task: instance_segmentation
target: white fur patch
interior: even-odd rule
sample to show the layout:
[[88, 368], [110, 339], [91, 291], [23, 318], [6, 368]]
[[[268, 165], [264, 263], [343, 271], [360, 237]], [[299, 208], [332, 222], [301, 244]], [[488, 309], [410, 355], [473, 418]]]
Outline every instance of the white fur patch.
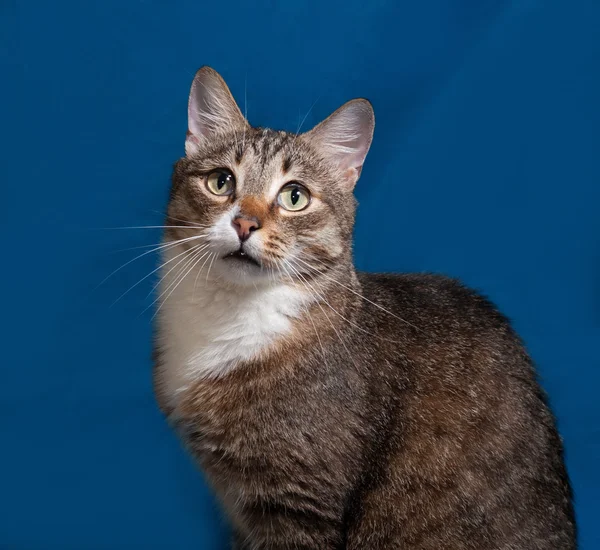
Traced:
[[[160, 382], [166, 397], [174, 407], [179, 394], [187, 389], [191, 381], [199, 378], [222, 376], [237, 366], [240, 362], [256, 358], [277, 339], [290, 331], [292, 319], [299, 316], [303, 307], [309, 300], [308, 294], [288, 285], [271, 283], [259, 285], [239, 286], [224, 283], [215, 277], [206, 280], [204, 272], [196, 279], [197, 270], [183, 279], [163, 303], [158, 314], [159, 328], [158, 336], [162, 354], [162, 364], [159, 370]], [[167, 276], [161, 285], [161, 293], [173, 280], [173, 276]], [[165, 261], [179, 253], [177, 247], [165, 253]], [[174, 268], [173, 275], [180, 270]]]

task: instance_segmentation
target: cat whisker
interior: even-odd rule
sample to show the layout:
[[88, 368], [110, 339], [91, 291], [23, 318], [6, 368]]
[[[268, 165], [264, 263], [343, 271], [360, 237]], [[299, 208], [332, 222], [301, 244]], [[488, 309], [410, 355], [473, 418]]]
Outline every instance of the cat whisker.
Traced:
[[[318, 300], [316, 300], [316, 304], [321, 310], [327, 319], [333, 330], [336, 334], [342, 345], [348, 354], [350, 359], [351, 363], [355, 364], [353, 357], [335, 326], [323, 308]], [[327, 305], [335, 312], [334, 308], [323, 298], [323, 296], [316, 292], [313, 287], [309, 284], [299, 271], [288, 262], [287, 264], [300, 278], [303, 283], [307, 288], [307, 291], [310, 287], [314, 294], [321, 298], [322, 301]]]
[[[174, 275], [172, 279], [167, 285], [162, 294], [169, 291], [178, 280], [187, 267], [191, 265], [195, 260], [205, 249], [205, 246], [204, 248], [194, 251], [191, 257], [187, 258], [185, 262], [181, 266], [178, 272]], [[173, 268], [163, 276], [161, 280], [165, 280], [169, 275]], [[182, 264], [179, 261], [178, 264]]]
[[[315, 335], [319, 343], [322, 353], [323, 358], [326, 359], [326, 353], [318, 331], [315, 324], [309, 309], [306, 305], [302, 306], [305, 311], [313, 327]], [[290, 274], [286, 266], [283, 266], [285, 272], [293, 281], [293, 277]], [[286, 259], [283, 261], [287, 263]]]
[[398, 344], [402, 344], [402, 342], [383, 337], [379, 335], [366, 330], [347, 318], [336, 310], [334, 307], [329, 304], [322, 294], [318, 293], [315, 291], [317, 294], [330, 309], [343, 320], [358, 330], [372, 337], [388, 342]]
[[[155, 312], [152, 317], [153, 320], [179, 285], [189, 274], [200, 260], [197, 259], [203, 251], [198, 251], [192, 257], [192, 262], [188, 262], [185, 265], [180, 271], [180, 273], [175, 277], [173, 282], [146, 308], [142, 312], [142, 314], [156, 303], [156, 302], [161, 301], [160, 305]], [[191, 263], [191, 267], [180, 277], [181, 274], [190, 263]], [[168, 295], [162, 301], [162, 297], [168, 292]]]
[[[248, 121], [247, 116], [247, 72], [245, 76], [244, 93], [244, 118], [247, 122]], [[248, 124], [244, 124], [243, 143], [243, 149], [245, 150], [246, 129], [247, 129]]]
[[422, 331], [418, 327], [406, 320], [393, 313], [377, 303], [370, 300], [350, 287], [340, 282], [328, 275], [318, 270], [303, 260], [299, 258], [294, 259], [298, 261], [305, 265], [308, 269], [312, 269], [316, 273], [345, 289], [379, 309], [400, 321], [410, 326], [419, 331]]
[[189, 225], [184, 226], [187, 227], [201, 229], [207, 229], [211, 227], [211, 226], [204, 224], [200, 224], [196, 222], [190, 220], [178, 218], [169, 214], [164, 214], [168, 221], [169, 220], [173, 220], [181, 222]]
[[274, 272], [272, 267], [271, 266], [267, 266], [266, 269], [267, 275], [271, 284], [274, 284], [275, 282]]
[[111, 277], [128, 265], [134, 262], [134, 261], [154, 252], [161, 249], [166, 249], [177, 246], [179, 244], [190, 241], [196, 239], [202, 238], [204, 235], [195, 236], [164, 244], [143, 253], [123, 264], [108, 275], [97, 285], [96, 289], [99, 287]]
[[[166, 211], [162, 211], [154, 209], [150, 209], [149, 212], [159, 215], [166, 219], [170, 219], [182, 222], [188, 224], [193, 224], [194, 227], [199, 228], [206, 228], [210, 226], [196, 222], [186, 219], [181, 219], [171, 215]], [[184, 202], [180, 201], [177, 197], [173, 197], [171, 202], [178, 202], [183, 205], [187, 206]]]
[[[149, 225], [145, 226], [129, 226], [115, 227], [111, 227], [97, 228], [100, 230], [129, 230], [152, 229], [165, 229], [169, 228], [188, 229], [194, 229], [195, 227], [187, 225], [186, 226], [176, 225]], [[203, 228], [199, 226], [198, 228]]]
[[164, 263], [153, 270], [141, 279], [139, 280], [133, 285], [120, 295], [109, 307], [113, 307], [117, 302], [142, 282], [153, 274], [172, 261], [185, 254], [188, 250], [187, 249], [177, 255], [173, 258]]
[[217, 253], [213, 253], [213, 255], [208, 268], [206, 277], [206, 281], [208, 284], [208, 280], [211, 269], [214, 261], [217, 256]]
[[115, 254], [127, 251], [143, 249], [144, 248], [150, 248], [154, 247], [154, 251], [184, 242], [188, 240], [192, 240], [197, 237], [208, 236], [205, 234], [194, 236], [193, 237], [185, 238], [174, 241], [172, 241], [149, 244], [136, 246], [123, 249], [119, 249], [111, 252], [108, 254]]
[[[169, 269], [169, 271], [160, 278], [150, 291], [146, 297], [147, 298], [157, 289], [160, 284], [179, 264], [179, 262]], [[209, 248], [209, 244], [205, 244], [203, 245], [197, 245], [200, 246], [200, 247], [198, 251], [204, 251], [208, 246]]]
[[298, 126], [295, 136], [297, 138], [303, 125], [309, 115], [312, 111], [316, 104], [322, 96], [322, 94], [320, 94], [315, 100], [312, 104], [302, 120]]
[[207, 252], [207, 253], [203, 255], [201, 259], [205, 257], [206, 256], [205, 260], [199, 269], [195, 279], [194, 284], [192, 297], [193, 301], [195, 299], [196, 285], [197, 287], [198, 278], [204, 268], [204, 267], [209, 260], [211, 256], [210, 255], [210, 251]]
[[[154, 248], [153, 252], [154, 251], [158, 250], [167, 244], [163, 243], [155, 243], [151, 244], [141, 245], [138, 246], [121, 249], [116, 250], [108, 253], [111, 254], [115, 254], [119, 253], [133, 250], [137, 250], [147, 248]], [[172, 244], [172, 242], [170, 243], [166, 243], [168, 244]]]

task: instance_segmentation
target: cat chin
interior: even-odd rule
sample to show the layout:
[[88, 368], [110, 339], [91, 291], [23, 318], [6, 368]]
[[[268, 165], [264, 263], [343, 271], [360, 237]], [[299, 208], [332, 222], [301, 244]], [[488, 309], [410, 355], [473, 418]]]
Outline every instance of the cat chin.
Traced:
[[273, 283], [273, 276], [265, 269], [250, 263], [236, 259], [228, 258], [224, 258], [217, 261], [213, 267], [216, 275], [222, 280], [233, 285], [243, 287], [249, 286], [251, 287], [260, 284]]

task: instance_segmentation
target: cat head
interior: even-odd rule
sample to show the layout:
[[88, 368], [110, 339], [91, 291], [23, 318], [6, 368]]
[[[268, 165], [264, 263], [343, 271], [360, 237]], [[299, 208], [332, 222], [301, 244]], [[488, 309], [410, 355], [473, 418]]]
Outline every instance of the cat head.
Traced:
[[353, 189], [358, 179], [371, 142], [374, 128], [374, 115], [370, 103], [362, 98], [348, 102], [310, 131], [300, 134], [251, 127], [244, 117], [221, 76], [210, 68], [204, 67], [196, 73], [190, 92], [188, 108], [188, 129], [184, 157], [175, 166], [167, 220], [169, 240], [182, 239], [182, 246], [210, 252], [212, 274], [232, 283], [241, 285], [267, 283], [288, 277], [309, 276], [315, 271], [351, 261], [351, 238], [355, 208]]

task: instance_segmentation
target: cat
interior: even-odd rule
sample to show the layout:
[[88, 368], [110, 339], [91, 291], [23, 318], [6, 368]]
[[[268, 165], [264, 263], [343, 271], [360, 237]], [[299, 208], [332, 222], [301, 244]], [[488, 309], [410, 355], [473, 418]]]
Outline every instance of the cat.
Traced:
[[576, 531], [571, 490], [555, 422], [526, 351], [505, 317], [486, 299], [452, 279], [428, 274], [366, 274], [354, 270], [351, 244], [356, 205], [353, 193], [374, 134], [374, 113], [369, 101], [351, 100], [310, 131], [300, 134], [250, 127], [219, 73], [205, 66], [195, 75], [189, 99], [185, 155], [174, 166], [162, 254], [164, 260], [156, 320], [154, 386], [159, 407], [203, 470], [231, 522], [234, 549], [401, 549], [406, 550], [475, 549], [575, 549]]

